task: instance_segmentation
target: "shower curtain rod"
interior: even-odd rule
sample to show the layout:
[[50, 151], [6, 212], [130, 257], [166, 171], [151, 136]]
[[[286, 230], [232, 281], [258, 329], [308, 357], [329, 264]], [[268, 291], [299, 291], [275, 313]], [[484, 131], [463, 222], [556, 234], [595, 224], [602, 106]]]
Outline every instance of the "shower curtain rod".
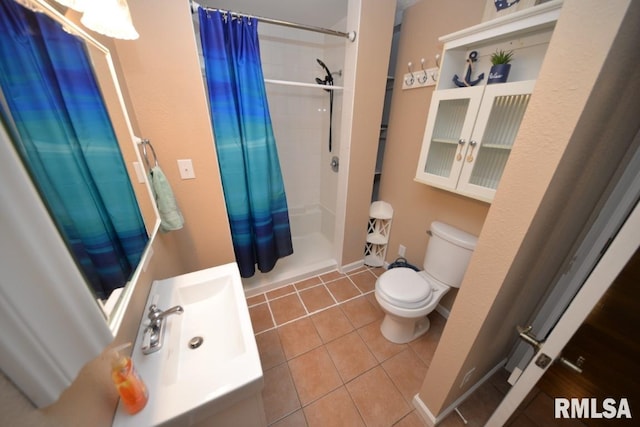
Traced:
[[338, 86], [328, 85], [326, 86], [315, 83], [310, 83], [291, 81], [279, 80], [273, 79], [269, 79], [265, 78], [264, 81], [266, 83], [279, 85], [292, 86], [306, 87], [311, 88], [317, 88], [325, 90], [342, 90], [343, 88], [342, 86]]
[[297, 29], [300, 29], [310, 31], [346, 38], [352, 42], [356, 40], [356, 32], [352, 31], [348, 33], [330, 29], [285, 21], [237, 12], [227, 11], [221, 9], [205, 7], [199, 4], [194, 1], [190, 1], [192, 13], [196, 13], [198, 6], [209, 11], [219, 11], [224, 13], [228, 13], [233, 17], [249, 17], [257, 19], [258, 21]]

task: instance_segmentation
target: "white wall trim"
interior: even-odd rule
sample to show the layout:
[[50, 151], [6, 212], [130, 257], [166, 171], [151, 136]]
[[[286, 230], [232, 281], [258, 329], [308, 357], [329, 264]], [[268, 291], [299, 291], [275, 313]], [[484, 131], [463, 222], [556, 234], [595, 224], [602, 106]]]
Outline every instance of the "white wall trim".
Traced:
[[413, 399], [414, 406], [421, 417], [427, 424], [430, 427], [434, 427], [448, 416], [455, 410], [472, 394], [490, 378], [500, 369], [504, 367], [507, 359], [506, 358], [502, 360], [462, 395], [446, 408], [436, 417], [432, 413], [426, 405], [420, 398], [419, 394], [416, 394]]
[[364, 266], [364, 260], [362, 259], [363, 260], [356, 261], [352, 263], [341, 266], [338, 268], [339, 272], [344, 273], [348, 273], [361, 267]]
[[438, 303], [435, 310], [446, 319], [448, 319], [450, 315], [450, 310], [446, 309], [446, 308], [439, 304]]
[[420, 398], [419, 394], [416, 394], [413, 399], [413, 403], [417, 413], [421, 418], [427, 425], [429, 427], [434, 427], [436, 422], [436, 418], [431, 412], [424, 402]]

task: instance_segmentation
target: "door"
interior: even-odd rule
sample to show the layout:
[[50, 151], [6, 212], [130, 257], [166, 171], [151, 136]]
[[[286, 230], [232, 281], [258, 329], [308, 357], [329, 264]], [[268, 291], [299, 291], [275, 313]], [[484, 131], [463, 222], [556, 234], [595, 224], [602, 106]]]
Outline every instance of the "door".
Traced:
[[[622, 325], [638, 326], [637, 299], [640, 276], [638, 248], [640, 244], [640, 209], [637, 205], [591, 274], [541, 346], [534, 357], [488, 421], [487, 426], [501, 426], [505, 424], [527, 395], [553, 364], [544, 361], [555, 361], [554, 367], [539, 385], [553, 397], [555, 393], [562, 393], [562, 399], [589, 397], [595, 399], [595, 418], [583, 419], [584, 423], [590, 426], [605, 420], [606, 425], [620, 424], [633, 425], [634, 419], [605, 419], [605, 400], [597, 394], [604, 392], [605, 396], [613, 399], [611, 406], [616, 415], [626, 416], [623, 399], [627, 400], [632, 416], [640, 403], [638, 396], [639, 360], [637, 339], [630, 330], [621, 335]], [[562, 367], [558, 361], [563, 355], [566, 360], [582, 366], [584, 378], [578, 379], [577, 374], [559, 373]], [[558, 415], [571, 415], [571, 408], [562, 413], [562, 408], [575, 403], [556, 400], [556, 407], [560, 408]], [[574, 388], [569, 391], [559, 389], [557, 380], [561, 380]], [[583, 363], [577, 363], [577, 357], [582, 356], [586, 359]], [[600, 342], [605, 335], [609, 335], [606, 342]], [[609, 319], [607, 323], [602, 323], [602, 318]], [[555, 413], [548, 417], [554, 421]], [[574, 335], [573, 343], [568, 344]], [[610, 415], [609, 406], [606, 414]]]
[[450, 89], [437, 91], [433, 93], [416, 173], [416, 181], [448, 190], [455, 190], [459, 179], [460, 171], [464, 164], [463, 158], [467, 149], [467, 143], [471, 135], [484, 89], [484, 85], [474, 87]]
[[[565, 347], [562, 353], [565, 358], [571, 361], [581, 360], [581, 373], [566, 368], [560, 363], [553, 364], [538, 383], [536, 387], [551, 397], [595, 397], [599, 403], [608, 397], [620, 402], [623, 397], [627, 399], [631, 409], [640, 410], [640, 344], [637, 339], [636, 327], [640, 324], [640, 312], [637, 307], [640, 302], [640, 250], [636, 250], [631, 259]], [[593, 418], [584, 421], [590, 427], [606, 427], [614, 425], [631, 425], [633, 421], [621, 417], [619, 421], [605, 418]]]
[[469, 142], [457, 188], [460, 193], [481, 200], [489, 202], [493, 200], [495, 193], [513, 146], [535, 84], [534, 80], [487, 85], [482, 98], [473, 132]]

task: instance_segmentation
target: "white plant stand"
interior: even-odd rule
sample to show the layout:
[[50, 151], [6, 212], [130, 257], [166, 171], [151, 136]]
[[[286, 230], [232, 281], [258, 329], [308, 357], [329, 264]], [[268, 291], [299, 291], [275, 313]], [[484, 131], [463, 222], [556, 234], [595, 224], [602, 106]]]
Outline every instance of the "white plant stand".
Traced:
[[384, 265], [389, 238], [393, 214], [393, 209], [390, 204], [383, 201], [376, 201], [371, 204], [367, 229], [367, 236], [366, 240], [364, 264], [373, 267], [380, 267]]

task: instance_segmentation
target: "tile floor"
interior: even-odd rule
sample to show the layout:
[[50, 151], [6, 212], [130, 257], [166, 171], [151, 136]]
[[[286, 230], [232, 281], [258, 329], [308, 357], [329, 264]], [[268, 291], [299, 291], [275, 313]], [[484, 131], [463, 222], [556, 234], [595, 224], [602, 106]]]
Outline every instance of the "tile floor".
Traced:
[[[425, 425], [413, 407], [412, 398], [420, 389], [445, 324], [445, 319], [436, 312], [430, 314], [431, 328], [424, 336], [407, 344], [393, 344], [382, 337], [379, 328], [384, 315], [373, 295], [376, 279], [385, 269], [364, 267], [346, 275], [334, 271], [248, 298], [249, 309], [263, 368], [265, 385], [262, 393], [268, 425], [277, 427], [349, 426], [416, 427]], [[444, 427], [482, 427], [509, 389], [507, 371], [501, 370], [481, 386], [458, 408], [467, 423], [454, 411], [438, 425]], [[507, 426], [555, 426], [551, 418], [553, 399], [534, 390]]]
[[379, 329], [383, 314], [373, 295], [376, 278], [385, 270], [364, 267], [345, 276], [335, 271], [282, 287], [247, 299], [264, 372], [265, 385], [263, 397], [268, 424], [275, 426], [423, 426], [412, 404], [413, 396], [419, 391], [445, 322], [438, 313], [431, 314], [432, 326], [426, 335], [408, 344], [399, 345], [388, 342], [381, 335]]

